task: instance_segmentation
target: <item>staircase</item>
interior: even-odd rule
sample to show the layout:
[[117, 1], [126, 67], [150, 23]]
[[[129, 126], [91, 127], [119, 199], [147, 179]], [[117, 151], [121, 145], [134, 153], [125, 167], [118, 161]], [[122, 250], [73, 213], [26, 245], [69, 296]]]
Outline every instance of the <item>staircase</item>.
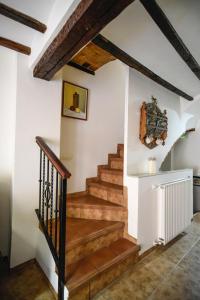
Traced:
[[86, 300], [90, 299], [102, 289], [105, 287], [137, 260], [139, 250], [139, 246], [124, 237], [127, 236], [127, 209], [126, 190], [123, 186], [123, 145], [119, 144], [117, 150], [117, 154], [108, 154], [108, 165], [98, 167], [98, 177], [86, 179], [86, 184], [87, 188], [85, 192], [68, 194], [67, 203], [67, 220], [66, 275], [66, 284], [70, 295], [70, 299], [75, 300]]
[[67, 194], [67, 181], [71, 175], [65, 167], [52, 151], [41, 137], [36, 137], [36, 141], [40, 149], [39, 195], [39, 205], [36, 213], [38, 217], [40, 228], [45, 236], [55, 262], [58, 275], [58, 300], [64, 300], [64, 286], [67, 286], [70, 300], [88, 300], [93, 298], [96, 294], [124, 272], [128, 267], [137, 261], [139, 251], [139, 247], [127, 233], [127, 202], [126, 189], [123, 185], [123, 144], [118, 144], [117, 153], [108, 155], [108, 164], [99, 166], [97, 177], [86, 179], [86, 191], [71, 194]]

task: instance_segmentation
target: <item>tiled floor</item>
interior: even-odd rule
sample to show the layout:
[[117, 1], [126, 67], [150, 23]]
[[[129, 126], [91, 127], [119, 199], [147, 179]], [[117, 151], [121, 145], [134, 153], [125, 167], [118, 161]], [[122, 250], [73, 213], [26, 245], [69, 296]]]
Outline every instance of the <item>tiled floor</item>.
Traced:
[[0, 277], [0, 300], [54, 300], [56, 299], [54, 295], [50, 289], [46, 278], [41, 270], [36, 263], [31, 262], [24, 267], [15, 271], [8, 276], [4, 277], [5, 278]]
[[[187, 229], [185, 233], [174, 242], [163, 249], [158, 249], [151, 253], [129, 270], [122, 276], [99, 294], [94, 300], [134, 300], [138, 299], [147, 300], [200, 300], [200, 214], [195, 219], [191, 226]], [[0, 279], [0, 300], [55, 300], [54, 295], [49, 288], [46, 279], [37, 264], [33, 264], [16, 272], [5, 280]]]
[[200, 215], [196, 215], [192, 224], [185, 232], [185, 233], [174, 242], [163, 249], [158, 249], [151, 253], [129, 270], [121, 277], [100, 293], [94, 300], [134, 300], [138, 299], [147, 300], [200, 300]]

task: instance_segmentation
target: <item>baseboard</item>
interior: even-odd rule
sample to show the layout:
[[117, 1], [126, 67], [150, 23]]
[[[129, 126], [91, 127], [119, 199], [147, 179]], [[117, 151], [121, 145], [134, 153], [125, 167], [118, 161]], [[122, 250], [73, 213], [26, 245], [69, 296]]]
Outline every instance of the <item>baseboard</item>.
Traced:
[[38, 261], [35, 259], [35, 264], [37, 265], [44, 277], [44, 279], [46, 282], [49, 288], [54, 295], [56, 300], [57, 298], [57, 294], [54, 288], [46, 275], [42, 269]]
[[134, 243], [135, 244], [137, 244], [137, 239], [133, 237], [130, 235], [125, 231], [123, 235], [124, 237], [125, 238]]
[[153, 246], [149, 249], [144, 252], [140, 255], [139, 256], [138, 260], [140, 261], [141, 260], [151, 253], [157, 248], [159, 247], [156, 245], [154, 246]]
[[26, 267], [32, 264], [35, 264], [36, 263], [36, 259], [35, 258], [30, 260], [29, 260], [12, 268], [10, 268], [10, 272], [12, 273], [21, 271], [22, 270]]

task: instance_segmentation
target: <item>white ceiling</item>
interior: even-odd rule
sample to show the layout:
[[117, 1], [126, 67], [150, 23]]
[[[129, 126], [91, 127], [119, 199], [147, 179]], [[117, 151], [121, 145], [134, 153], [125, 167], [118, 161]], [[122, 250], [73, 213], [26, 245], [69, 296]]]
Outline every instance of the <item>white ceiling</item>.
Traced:
[[[200, 95], [200, 82], [185, 63], [162, 33], [158, 27], [146, 11], [140, 2], [136, 0], [114, 20], [103, 29], [101, 33], [107, 38], [123, 50], [163, 78], [192, 96]], [[200, 63], [200, 0], [157, 0], [158, 3], [166, 14], [169, 19], [176, 30], [197, 61]]]
[[[32, 17], [45, 24], [47, 24], [48, 18], [55, 0], [2, 0], [1, 2]], [[42, 34], [26, 26], [8, 18], [0, 14], [0, 36], [10, 39], [23, 44], [27, 46], [31, 46], [32, 42], [36, 34]]]

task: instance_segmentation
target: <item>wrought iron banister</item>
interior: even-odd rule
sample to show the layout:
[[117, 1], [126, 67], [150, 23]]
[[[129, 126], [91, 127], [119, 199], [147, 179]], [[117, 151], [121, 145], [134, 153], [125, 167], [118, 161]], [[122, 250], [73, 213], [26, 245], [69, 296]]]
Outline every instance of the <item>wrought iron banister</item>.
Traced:
[[58, 300], [64, 300], [65, 271], [66, 267], [65, 259], [66, 237], [66, 207], [67, 185], [67, 180], [71, 175], [66, 168], [41, 137], [36, 137], [36, 142], [40, 148], [40, 157], [39, 180], [39, 208], [35, 210], [39, 220], [40, 226], [45, 236], [50, 249], [55, 261], [58, 272]]
[[44, 139], [38, 136], [36, 138], [36, 142], [40, 148], [45, 154], [48, 158], [49, 160], [54, 166], [59, 173], [63, 178], [70, 178], [71, 176], [71, 174], [66, 168], [63, 164], [53, 152], [45, 142]]

